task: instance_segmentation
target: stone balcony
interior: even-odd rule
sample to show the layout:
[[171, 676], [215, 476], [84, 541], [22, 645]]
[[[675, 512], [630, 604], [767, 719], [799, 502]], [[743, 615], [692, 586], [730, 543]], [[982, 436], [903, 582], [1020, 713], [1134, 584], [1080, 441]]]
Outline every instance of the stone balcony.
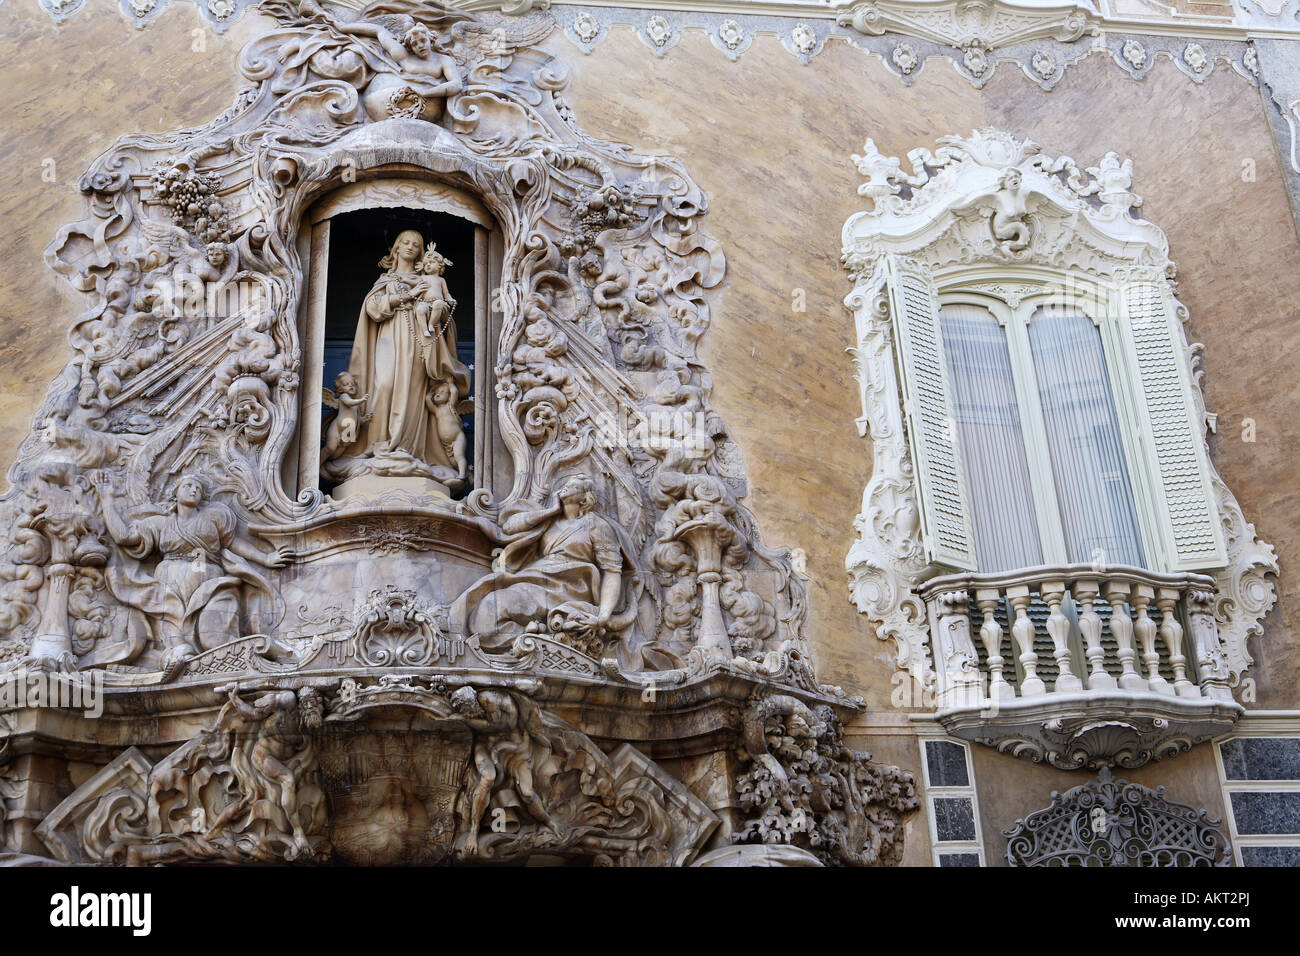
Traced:
[[1199, 574], [1159, 574], [1132, 567], [1068, 565], [989, 574], [958, 574], [932, 578], [918, 589], [928, 608], [931, 651], [936, 673], [937, 719], [951, 735], [1066, 769], [1115, 765], [1129, 769], [1177, 753], [1230, 729], [1244, 709], [1233, 700], [1214, 614], [1215, 594], [1213, 579]]

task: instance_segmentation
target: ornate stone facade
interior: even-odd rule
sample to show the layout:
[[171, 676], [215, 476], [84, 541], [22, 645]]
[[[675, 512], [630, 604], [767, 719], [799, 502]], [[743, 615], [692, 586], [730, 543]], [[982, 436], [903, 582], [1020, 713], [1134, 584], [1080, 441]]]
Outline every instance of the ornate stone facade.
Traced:
[[[70, 336], [74, 356], [39, 411], [0, 507], [13, 527], [4, 568], [4, 658], [10, 668], [56, 673], [107, 670], [108, 708], [124, 716], [138, 700], [159, 714], [194, 705], [211, 715], [156, 764], [136, 748], [160, 743], [125, 726], [121, 753], [49, 811], [34, 833], [63, 862], [428, 862], [578, 858], [594, 863], [684, 865], [707, 847], [732, 841], [807, 845], [826, 864], [898, 863], [902, 818], [916, 805], [908, 776], [843, 748], [838, 717], [861, 703], [814, 678], [804, 632], [805, 590], [786, 553], [766, 549], [746, 508], [742, 455], [710, 403], [710, 377], [697, 352], [725, 259], [701, 226], [706, 200], [675, 160], [644, 157], [585, 135], [563, 98], [566, 66], [534, 49], [552, 28], [544, 18], [495, 27], [454, 9], [392, 0], [357, 14], [269, 0], [260, 8], [280, 25], [245, 48], [239, 66], [250, 84], [226, 113], [197, 131], [123, 137], [82, 179], [87, 216], [59, 231], [46, 260], [84, 299]], [[451, 265], [418, 230], [398, 232], [361, 311], [350, 362], [327, 396], [319, 482], [301, 424], [315, 411], [301, 396], [322, 378], [305, 302], [342, 294], [310, 285], [302, 248], [307, 211], [349, 183], [438, 183], [460, 198], [440, 210], [486, 209], [500, 253], [490, 357], [494, 403], [472, 407], [508, 467], [471, 474], [457, 406], [471, 395], [443, 271]], [[771, 693], [807, 733], [803, 755], [758, 753], [745, 700]], [[812, 774], [820, 796], [779, 833], [768, 825], [759, 775]], [[677, 740], [678, 759], [720, 761], [723, 777], [697, 796], [632, 741]], [[336, 236], [309, 256], [350, 254]]]
[[[1298, 439], [1287, 352], [1300, 256], [1287, 189], [1297, 194], [1295, 0], [1170, 6], [1145, 0], [1049, 4], [994, 0], [646, 0], [638, 5], [465, 0], [459, 4], [220, 0], [9, 0], [0, 172], [0, 355], [10, 486], [0, 499], [0, 864], [206, 865], [990, 866], [1038, 862], [1245, 863], [1292, 860], [1299, 835], [1274, 833], [1294, 782], [1295, 699], [1293, 446]], [[1164, 418], [1149, 444], [1193, 438], [1206, 454], [1199, 497], [1149, 465], [1145, 507], [1159, 516], [1166, 491], [1196, 555], [1180, 564], [1070, 563], [991, 571], [962, 560], [959, 519], [936, 560], [917, 422], [890, 283], [918, 291], [928, 267], [935, 294], [998, 302], [1014, 324], [1057, 269], [1085, 292], [1139, 282], [1168, 295], [1167, 321], [1133, 326], [1134, 351], [1166, 381], [1120, 408], [1127, 427], [1186, 401], [1187, 423]], [[1133, 783], [1071, 787], [1118, 767]], [[90, 706], [57, 697], [98, 688]], [[32, 73], [58, 62], [61, 83]]]

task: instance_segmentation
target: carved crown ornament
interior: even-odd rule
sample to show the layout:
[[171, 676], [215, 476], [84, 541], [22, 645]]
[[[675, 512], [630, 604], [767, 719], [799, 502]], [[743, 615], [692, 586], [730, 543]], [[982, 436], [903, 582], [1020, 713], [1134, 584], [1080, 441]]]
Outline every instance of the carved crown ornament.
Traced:
[[[696, 353], [726, 261], [702, 227], [706, 199], [675, 159], [640, 155], [585, 135], [564, 98], [566, 65], [537, 50], [550, 21], [491, 23], [437, 4], [389, 0], [359, 12], [269, 0], [260, 7], [277, 25], [244, 48], [238, 66], [249, 83], [226, 113], [194, 131], [123, 136], [84, 175], [85, 216], [57, 231], [45, 260], [82, 298], [68, 336], [73, 357], [48, 391], [0, 499], [6, 533], [0, 570], [0, 673], [102, 678], [113, 715], [204, 707], [209, 728], [154, 764], [149, 725], [32, 830], [26, 822], [0, 837], [72, 862], [383, 862], [570, 857], [600, 863], [685, 865], [706, 849], [737, 847], [723, 857], [843, 864], [897, 863], [912, 777], [843, 749], [836, 711], [862, 702], [816, 680], [807, 646], [805, 586], [786, 552], [767, 549], [747, 508], [744, 459], [710, 402], [711, 377]], [[714, 814], [740, 784], [737, 754], [775, 774], [803, 772], [741, 741], [748, 711], [774, 695], [798, 712], [840, 774], [799, 820], [801, 838], [785, 842], [745, 826], [765, 808]], [[0, 751], [58, 750], [46, 710], [18, 708]], [[621, 736], [677, 742], [706, 768], [683, 784]], [[417, 711], [425, 732], [398, 744], [392, 711]], [[328, 341], [344, 351], [330, 389], [324, 374]], [[352, 284], [333, 281], [326, 259], [358, 269]], [[262, 774], [267, 753], [289, 770], [289, 782]], [[364, 245], [356, 222], [385, 223]], [[253, 821], [249, 806], [278, 807]]]
[[[1186, 309], [1172, 296], [1175, 270], [1163, 231], [1132, 213], [1142, 202], [1133, 190], [1132, 163], [1108, 152], [1094, 168], [1043, 154], [1036, 144], [998, 130], [980, 129], [968, 137], [944, 137], [935, 151], [916, 149], [903, 162], [881, 154], [870, 140], [853, 160], [865, 179], [858, 190], [873, 206], [845, 222], [843, 262], [855, 284], [844, 304], [855, 314], [860, 343], [854, 351], [863, 400], [862, 432], [872, 439], [874, 467], [855, 526], [859, 535], [847, 558], [852, 599], [877, 625], [877, 637], [895, 642], [898, 666], [935, 693], [940, 719], [955, 734], [1059, 766], [1137, 765], [1186, 748], [1232, 725], [1240, 711], [1229, 690], [1252, 664], [1247, 638], [1258, 635], [1275, 598], [1276, 552], [1260, 540], [1207, 456], [1198, 346], [1185, 340]], [[959, 454], [917, 404], [906, 405], [900, 373], [912, 360], [942, 367], [943, 355], [899, 357], [898, 322], [931, 321], [944, 297], [959, 292], [1016, 309], [1032, 297], [1066, 297], [1134, 335], [1131, 383], [1163, 452], [1148, 468], [1171, 571], [1200, 570], [1204, 573], [1160, 573], [1100, 565], [1057, 566], [990, 574], [947, 574], [965, 563], [966, 505], [949, 514], [938, 509], [964, 495], [959, 471], [936, 471], [933, 488], [923, 489], [916, 456], [919, 441], [926, 468]], [[1060, 673], [1050, 687], [1034, 673], [1042, 660]], [[1059, 610], [1066, 605], [1084, 609], [1073, 624]], [[1108, 600], [1105, 622], [1087, 607]], [[948, 413], [935, 406], [939, 426]]]

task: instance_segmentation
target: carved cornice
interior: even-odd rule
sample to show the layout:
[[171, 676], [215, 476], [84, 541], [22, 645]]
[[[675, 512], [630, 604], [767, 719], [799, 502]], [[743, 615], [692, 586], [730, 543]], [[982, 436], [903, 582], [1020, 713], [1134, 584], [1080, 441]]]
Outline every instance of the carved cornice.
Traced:
[[1066, 43], [1100, 33], [1101, 18], [1073, 4], [1049, 7], [1022, 8], [995, 0], [870, 0], [856, 4], [837, 16], [837, 23], [862, 33], [877, 36], [890, 32], [949, 45], [964, 50], [989, 51], [1032, 40], [1053, 39]]
[[[74, 791], [47, 815], [35, 832], [62, 863], [130, 864], [206, 861], [242, 863], [435, 863], [457, 860], [521, 861], [534, 853], [584, 858], [606, 865], [685, 866], [720, 822], [698, 796], [626, 742], [607, 755], [582, 732], [513, 689], [392, 675], [369, 684], [344, 679], [334, 693], [267, 686], [246, 697], [234, 689], [211, 725], [154, 764], [132, 746]], [[366, 717], [397, 714], [425, 732], [403, 736], [368, 727]], [[261, 758], [264, 748], [276, 755], [273, 771]]]

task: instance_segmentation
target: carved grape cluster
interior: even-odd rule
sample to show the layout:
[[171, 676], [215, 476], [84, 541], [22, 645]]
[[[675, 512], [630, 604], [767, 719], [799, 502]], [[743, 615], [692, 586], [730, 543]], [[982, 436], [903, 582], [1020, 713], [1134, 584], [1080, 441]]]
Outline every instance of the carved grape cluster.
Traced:
[[157, 198], [170, 207], [172, 221], [205, 242], [225, 242], [231, 239], [231, 226], [228, 213], [217, 195], [220, 185], [219, 178], [194, 172], [181, 166], [162, 163], [153, 171], [152, 184]]
[[600, 233], [610, 229], [627, 228], [638, 218], [634, 201], [625, 191], [613, 186], [609, 186], [581, 196], [572, 206], [573, 229], [560, 240], [561, 250], [565, 256], [579, 256], [589, 250]]

